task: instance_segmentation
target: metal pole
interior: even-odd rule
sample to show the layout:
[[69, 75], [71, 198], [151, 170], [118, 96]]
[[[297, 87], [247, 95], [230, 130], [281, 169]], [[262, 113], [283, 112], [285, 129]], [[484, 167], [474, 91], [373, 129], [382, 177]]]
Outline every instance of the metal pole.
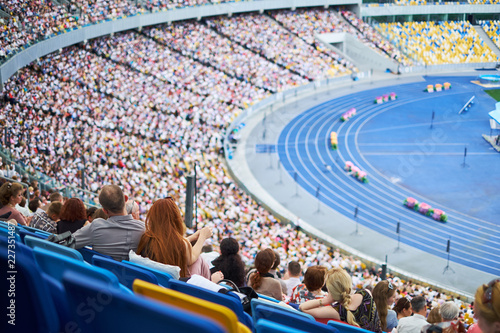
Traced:
[[196, 160], [194, 165], [195, 177], [194, 187], [195, 193], [195, 217], [194, 230], [196, 233], [197, 229], [197, 207], [198, 209], [197, 200], [198, 197], [197, 192], [198, 187], [197, 184], [197, 162]]

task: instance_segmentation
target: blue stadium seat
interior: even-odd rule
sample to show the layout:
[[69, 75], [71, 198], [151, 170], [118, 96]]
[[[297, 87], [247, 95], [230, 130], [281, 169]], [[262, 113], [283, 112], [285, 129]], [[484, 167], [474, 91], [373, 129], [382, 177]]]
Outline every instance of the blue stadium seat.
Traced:
[[349, 324], [337, 321], [331, 320], [329, 320], [327, 325], [335, 328], [343, 333], [369, 333], [372, 332]]
[[115, 260], [101, 257], [94, 256], [92, 259], [92, 264], [98, 267], [103, 268], [113, 273], [123, 285], [132, 290], [133, 282], [135, 279], [139, 279], [148, 282], [158, 285], [158, 280], [154, 274], [142, 268], [124, 264]]
[[112, 259], [110, 256], [102, 254], [96, 251], [86, 247], [81, 248], [76, 250], [82, 255], [84, 261], [90, 264], [92, 264], [92, 258], [95, 256], [97, 256]]
[[19, 243], [21, 243], [21, 239], [19, 235], [15, 230], [14, 228], [12, 232], [5, 227], [0, 227], [0, 236], [3, 236], [7, 238], [12, 235], [14, 237], [16, 244]]
[[24, 243], [24, 237], [28, 235], [34, 237], [34, 238], [45, 239], [48, 237], [47, 235], [38, 233], [37, 232], [33, 232], [23, 228], [20, 228], [18, 232], [22, 242]]
[[64, 272], [69, 270], [77, 272], [107, 284], [111, 287], [118, 289], [125, 293], [132, 293], [130, 290], [121, 284], [116, 276], [107, 270], [93, 266], [82, 261], [78, 261], [73, 259], [45, 249], [36, 247], [33, 252], [36, 262], [42, 271], [57, 281], [61, 283]]
[[122, 260], [122, 263], [136, 267], [137, 267], [150, 272], [156, 276], [158, 280], [158, 284], [162, 286], [167, 287], [170, 280], [174, 278], [169, 274], [165, 272], [160, 271], [153, 268], [148, 267], [135, 263], [129, 262], [131, 261]]
[[261, 294], [258, 293], [258, 297], [261, 299], [263, 299], [276, 303], [278, 303], [281, 302], [272, 297]]
[[[312, 315], [296, 310], [291, 309], [277, 304], [278, 303], [272, 302], [268, 302], [264, 300], [258, 299], [252, 299], [251, 301], [252, 315], [254, 314], [254, 310], [257, 305], [264, 305], [264, 306], [284, 311], [286, 311], [294, 315], [294, 316], [298, 316], [302, 317], [311, 321], [315, 321], [315, 319]], [[253, 317], [255, 323], [257, 319]]]
[[60, 326], [63, 327], [74, 321], [67, 300], [66, 293], [63, 286], [62, 281], [63, 274], [68, 271], [77, 272], [94, 279], [98, 280], [112, 288], [116, 289], [123, 293], [133, 294], [130, 290], [119, 283], [118, 279], [111, 273], [106, 270], [93, 266], [89, 264], [43, 248], [35, 247], [33, 253], [36, 262], [42, 273], [42, 278], [44, 279], [56, 308], [60, 321]]
[[8, 229], [10, 225], [11, 226], [15, 227], [17, 229], [21, 228], [19, 227], [21, 226], [11, 224], [6, 221], [2, 220], [0, 220], [0, 226], [1, 228], [5, 228]]
[[[222, 328], [212, 321], [177, 308], [162, 304], [134, 295], [123, 294], [104, 284], [85, 275], [74, 272], [68, 272], [64, 274], [63, 281], [70, 305], [82, 333], [105, 332], [160, 332], [183, 333], [192, 332], [223, 333]], [[91, 299], [93, 304], [88, 303]]]
[[295, 329], [302, 330], [307, 332], [330, 333], [339, 333], [339, 331], [333, 327], [317, 322], [288, 311], [284, 311], [273, 307], [269, 307], [263, 304], [259, 304], [253, 309], [252, 313], [255, 323], [262, 319], [266, 319], [280, 324], [292, 327]]
[[[11, 268], [17, 273], [10, 273], [9, 267], [12, 263], [10, 260], [8, 249], [10, 239], [0, 235], [0, 264], [4, 271], [0, 287], [5, 293], [2, 297], [2, 308], [7, 309], [10, 305], [11, 299], [15, 300], [15, 326], [8, 324], [9, 316], [2, 318], [0, 326], [0, 331], [5, 332], [59, 332], [60, 326], [57, 312], [44, 279], [43, 279], [34, 259], [31, 249], [23, 244], [19, 243], [15, 243], [15, 267]], [[8, 293], [14, 287], [15, 296], [9, 298]], [[15, 276], [15, 281], [13, 285], [9, 279], [10, 275]]]
[[83, 262], [83, 258], [81, 254], [77, 250], [73, 249], [51, 242], [41, 239], [27, 235], [26, 235], [24, 239], [24, 243], [31, 248], [39, 247], [47, 250], [52, 251], [57, 253]]
[[306, 333], [306, 331], [304, 331], [293, 328], [268, 320], [264, 319], [261, 319], [256, 323], [255, 328], [255, 332], [258, 333]]
[[240, 298], [236, 295], [236, 297], [229, 295], [215, 292], [193, 285], [187, 283], [182, 281], [174, 280], [170, 280], [167, 288], [174, 290], [202, 299], [224, 306], [232, 310], [237, 316], [239, 321], [253, 331], [253, 320], [243, 309]]
[[48, 232], [40, 229], [28, 226], [22, 226], [22, 228], [28, 231], [34, 232], [39, 234], [42, 235], [46, 236], [45, 238], [52, 234]]

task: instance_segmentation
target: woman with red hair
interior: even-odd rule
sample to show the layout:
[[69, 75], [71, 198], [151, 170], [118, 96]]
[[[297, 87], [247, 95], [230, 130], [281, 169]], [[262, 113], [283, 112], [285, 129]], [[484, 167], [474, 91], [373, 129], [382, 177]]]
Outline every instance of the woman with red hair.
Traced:
[[57, 224], [57, 233], [60, 234], [70, 230], [72, 234], [85, 225], [87, 218], [86, 208], [81, 199], [75, 198], [71, 198], [64, 203], [61, 209], [60, 220]]
[[[207, 265], [200, 256], [204, 241], [212, 236], [212, 228], [205, 227], [189, 237], [184, 237], [186, 229], [178, 207], [172, 198], [168, 197], [169, 198], [157, 200], [150, 209], [147, 214], [145, 223], [146, 229], [139, 243], [137, 253], [150, 259], [164, 264], [173, 265], [180, 267], [180, 277], [189, 277], [194, 274], [198, 274], [210, 279], [210, 271]], [[192, 241], [196, 244], [191, 245]]]

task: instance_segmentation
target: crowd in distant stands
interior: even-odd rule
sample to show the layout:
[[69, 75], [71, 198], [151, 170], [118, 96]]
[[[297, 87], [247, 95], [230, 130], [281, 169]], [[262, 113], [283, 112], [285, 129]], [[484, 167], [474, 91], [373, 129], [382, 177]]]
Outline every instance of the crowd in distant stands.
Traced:
[[[354, 66], [334, 52], [311, 41], [311, 28], [299, 28], [310, 16], [315, 21], [325, 17], [358, 36], [362, 36], [392, 57], [406, 59], [365, 28], [355, 24], [351, 12], [342, 12], [353, 26], [341, 21], [339, 17], [322, 11], [301, 12], [295, 17], [286, 12], [272, 14], [283, 26], [267, 15], [240, 15], [229, 18], [214, 18], [201, 22], [183, 22], [100, 38], [52, 54], [21, 70], [6, 83], [0, 106], [0, 123], [9, 134], [1, 139], [16, 161], [32, 174], [43, 173], [66, 185], [79, 185], [82, 177], [90, 190], [96, 192], [108, 184], [118, 184], [138, 208], [142, 221], [155, 202], [170, 196], [183, 212], [187, 176], [197, 168], [198, 186], [198, 214], [195, 218], [200, 231], [209, 226], [210, 231], [198, 232], [188, 241], [195, 241], [201, 237], [216, 248], [228, 236], [237, 240], [242, 260], [246, 266], [256, 266], [256, 255], [264, 249], [274, 249], [277, 271], [285, 271], [289, 261], [300, 262], [301, 273], [314, 266], [324, 266], [326, 270], [339, 267], [349, 270], [352, 283], [356, 288], [372, 288], [381, 281], [377, 270], [365, 266], [359, 259], [344, 255], [312, 238], [293, 226], [279, 224], [276, 218], [237, 187], [227, 175], [222, 157], [224, 128], [245, 108], [271, 94], [321, 78], [348, 74], [355, 70]], [[41, 193], [36, 184], [31, 184], [30, 199], [38, 198], [29, 213], [21, 203], [21, 198], [11, 194], [2, 205], [26, 212], [17, 222], [25, 225], [42, 218], [34, 216], [39, 208], [46, 207], [44, 219], [69, 221], [64, 206], [68, 201], [81, 208], [81, 204], [68, 200], [59, 209], [47, 200], [49, 193]], [[392, 282], [398, 293], [396, 297], [421, 295], [427, 298], [428, 305], [433, 307], [451, 298], [430, 289], [393, 277]], [[0, 169], [0, 177], [21, 178], [10, 165], [3, 164]], [[88, 215], [83, 220], [81, 214], [71, 217], [83, 228], [95, 215]], [[126, 8], [111, 1], [114, 15], [126, 14]], [[463, 314], [472, 312], [468, 306], [456, 300]], [[107, 18], [106, 11], [95, 11], [96, 19]], [[326, 27], [316, 23], [313, 30], [325, 31]], [[287, 302], [294, 293], [283, 290]], [[300, 298], [300, 291], [296, 291], [296, 299]]]
[[221, 17], [207, 20], [207, 24], [223, 35], [274, 62], [310, 80], [325, 78], [329, 76], [335, 76], [341, 73], [350, 73], [353, 66], [334, 52], [320, 47], [315, 48], [298, 37], [293, 35], [269, 17], [265, 15], [251, 14], [232, 17], [231, 18]]
[[51, 1], [17, 1], [11, 0], [0, 3], [0, 9], [9, 15], [0, 18], [0, 60], [9, 56], [14, 53], [20, 48], [29, 45], [38, 40], [43, 39], [47, 36], [52, 34], [56, 34], [67, 29], [73, 28], [77, 25], [77, 21], [63, 6], [57, 6]]
[[[145, 33], [161, 43], [169, 47], [185, 56], [214, 67], [234, 77], [251, 83], [255, 86], [275, 92], [307, 83], [306, 79], [283, 68], [233, 41], [220, 35], [205, 25], [192, 22], [185, 22], [161, 28], [146, 29]], [[214, 89], [214, 83], [209, 88]]]
[[480, 62], [496, 62], [498, 58], [481, 38], [472, 26], [468, 21], [452, 21], [448, 22], [416, 22], [394, 23], [381, 23], [378, 27], [379, 33], [387, 35], [395, 42], [398, 47], [405, 49], [425, 64], [467, 63]]
[[8, 0], [1, 3], [0, 8], [6, 15], [0, 18], [0, 33], [2, 37], [0, 41], [0, 61], [14, 54], [19, 50], [47, 37], [90, 24], [95, 24], [103, 21], [126, 17], [153, 11], [164, 10], [193, 6], [222, 3], [228, 1], [222, 0], [149, 0], [134, 1], [112, 0], [95, 0], [91, 1], [73, 0], [60, 4], [50, 1], [31, 0], [25, 1]]

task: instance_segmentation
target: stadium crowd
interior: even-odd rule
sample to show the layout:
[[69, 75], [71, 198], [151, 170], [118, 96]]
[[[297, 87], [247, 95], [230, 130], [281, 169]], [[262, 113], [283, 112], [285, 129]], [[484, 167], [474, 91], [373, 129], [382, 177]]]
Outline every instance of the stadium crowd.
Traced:
[[[273, 17], [298, 36], [294, 36], [267, 15], [242, 15], [230, 18], [212, 18], [203, 23], [183, 22], [100, 38], [52, 54], [19, 71], [6, 85], [0, 104], [0, 122], [3, 127], [3, 141], [17, 161], [30, 173], [42, 172], [66, 185], [79, 184], [83, 175], [90, 190], [96, 192], [106, 184], [119, 184], [125, 193], [137, 203], [143, 218], [156, 201], [170, 196], [183, 212], [187, 175], [197, 168], [199, 213], [195, 220], [200, 230], [207, 225], [212, 232], [204, 244], [216, 247], [229, 236], [238, 241], [241, 257], [247, 267], [256, 265], [257, 254], [266, 249], [274, 249], [281, 264], [276, 267], [282, 274], [286, 273], [289, 261], [301, 263], [299, 277], [310, 267], [319, 265], [329, 269], [340, 267], [348, 271], [354, 287], [372, 289], [382, 280], [376, 268], [366, 267], [359, 259], [344, 255], [290, 225], [284, 225], [236, 186], [226, 173], [223, 158], [223, 131], [234, 117], [245, 108], [270, 94], [320, 78], [349, 74], [355, 67], [330, 50], [320, 48], [310, 38], [312, 31], [327, 29], [322, 25], [300, 28], [311, 16], [319, 19], [325, 17], [368, 41], [396, 59], [396, 50], [385, 45], [358, 23], [356, 31], [338, 18], [323, 11], [302, 12], [297, 13], [277, 12]], [[453, 298], [432, 289], [393, 277], [391, 282], [397, 291], [393, 303], [406, 296], [425, 296], [428, 311]], [[117, 16], [135, 14], [118, 1], [109, 3], [101, 10], [76, 2], [89, 23], [108, 18], [106, 12]], [[49, 193], [40, 193], [37, 184], [31, 184], [30, 197], [36, 202], [18, 223], [25, 224], [40, 220], [40, 207], [48, 205]], [[12, 212], [15, 206], [22, 210], [20, 192], [10, 193], [1, 203]], [[471, 317], [472, 308], [458, 299], [454, 299], [464, 319]], [[1, 176], [21, 179], [6, 163], [0, 170]], [[47, 211], [48, 217], [56, 221], [62, 212]], [[201, 2], [172, 2], [173, 6], [195, 5]], [[356, 26], [350, 12], [342, 12], [343, 16]], [[8, 180], [1, 188], [12, 189]], [[105, 3], [97, 0], [94, 5]], [[284, 300], [289, 300], [293, 291]]]
[[345, 74], [350, 74], [354, 66], [329, 49], [313, 47], [301, 39], [293, 35], [269, 17], [265, 15], [251, 14], [247, 15], [241, 15], [229, 18], [221, 17], [207, 20], [207, 24], [215, 29], [220, 33], [249, 49], [286, 68], [301, 75], [309, 80], [313, 80]]
[[112, 0], [96, 0], [88, 1], [76, 0], [60, 3], [49, 1], [32, 0], [24, 1], [9, 0], [0, 3], [0, 10], [6, 15], [0, 15], [0, 34], [2, 38], [0, 42], [0, 61], [4, 60], [33, 43], [64, 32], [91, 24], [96, 24], [100, 22], [146, 13], [185, 7], [223, 3], [227, 0], [148, 0], [134, 1]]
[[[220, 219], [199, 223], [200, 230], [187, 236], [187, 240], [196, 242], [192, 250], [197, 259], [191, 260], [200, 264], [188, 264], [186, 271], [180, 270], [180, 278], [188, 278], [194, 274], [201, 274], [215, 282], [234, 273], [234, 261], [224, 264], [219, 260], [213, 260], [215, 271], [211, 274], [200, 266], [208, 267], [210, 260], [228, 252], [228, 246], [233, 247], [232, 253], [240, 258], [244, 264], [239, 269], [249, 270], [247, 281], [241, 283], [251, 285], [260, 293], [278, 300], [299, 305], [303, 311], [311, 314], [319, 320], [333, 318], [377, 332], [388, 331], [397, 327], [397, 332], [421, 332], [408, 330], [402, 319], [412, 313], [404, 310], [413, 308], [413, 312], [423, 316], [420, 327], [430, 324], [447, 325], [445, 321], [453, 321], [464, 330], [473, 323], [474, 310], [471, 305], [437, 291], [430, 287], [426, 287], [389, 275], [387, 280], [382, 280], [381, 272], [351, 256], [341, 254], [339, 250], [330, 248], [305, 234], [299, 228], [281, 225], [271, 218], [267, 221], [259, 219], [266, 213], [262, 210], [248, 220], [252, 222], [234, 221], [223, 223]], [[94, 211], [92, 218], [85, 212], [82, 200], [75, 198], [63, 198], [58, 192], [39, 192], [36, 181], [31, 183], [29, 190], [32, 197], [29, 207], [34, 213], [21, 209], [21, 199], [26, 190], [16, 182], [5, 181], [0, 187], [0, 200], [4, 206], [0, 210], [0, 215], [7, 213], [24, 214], [27, 215], [17, 222], [47, 231], [71, 230], [75, 236], [77, 248], [86, 245], [93, 245], [95, 250], [119, 259], [127, 259], [129, 248], [160, 263], [182, 266], [175, 258], [164, 259], [149, 242], [146, 248], [133, 241], [124, 248], [120, 241], [109, 241], [110, 234], [103, 240], [107, 228], [111, 228], [114, 235], [127, 232], [138, 235], [131, 238], [155, 240], [154, 233], [159, 230], [152, 227], [154, 222], [166, 229], [160, 233], [168, 236], [175, 224], [183, 225], [180, 212], [172, 198], [156, 200], [146, 217], [144, 237], [144, 221], [140, 221], [128, 204], [120, 187], [108, 184], [102, 188], [98, 198], [104, 212]], [[336, 296], [335, 279], [345, 278], [344, 287], [346, 291], [357, 290], [352, 297], [356, 301], [356, 294], [363, 295], [365, 304], [372, 311], [378, 311], [367, 324], [354, 310], [354, 321], [345, 316], [339, 307], [334, 306], [334, 312], [321, 307], [321, 299], [327, 304], [344, 303], [343, 297]], [[117, 204], [105, 195], [111, 191], [118, 191], [121, 203]], [[431, 321], [432, 309], [441, 309], [436, 321]], [[175, 210], [176, 218], [163, 211], [167, 207]], [[266, 291], [266, 286], [274, 284], [282, 291], [277, 293], [276, 288]], [[454, 309], [448, 319], [444, 309], [449, 306]], [[394, 314], [380, 310], [383, 306], [393, 310]], [[263, 276], [264, 281], [256, 281], [255, 274]], [[120, 220], [120, 228], [113, 224]], [[466, 332], [457, 328], [452, 332]], [[111, 207], [122, 207], [114, 211]], [[319, 304], [311, 303], [319, 300]]]

